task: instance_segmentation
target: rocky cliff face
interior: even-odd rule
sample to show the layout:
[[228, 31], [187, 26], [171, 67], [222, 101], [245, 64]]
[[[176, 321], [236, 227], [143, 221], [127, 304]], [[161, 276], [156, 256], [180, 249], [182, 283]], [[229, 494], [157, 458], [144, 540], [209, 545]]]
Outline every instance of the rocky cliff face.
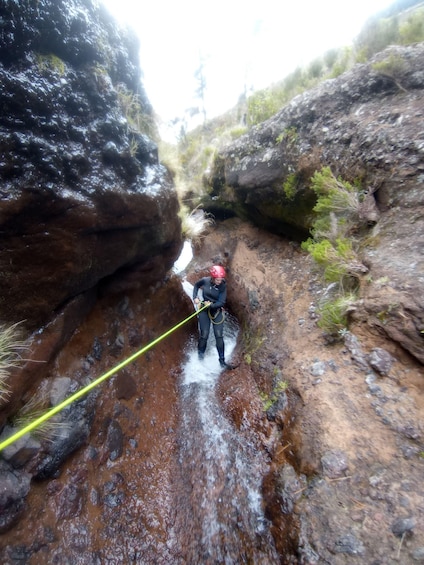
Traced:
[[213, 261], [222, 260], [228, 268], [228, 300], [243, 328], [239, 350], [232, 360], [237, 369], [222, 374], [218, 387], [224, 409], [242, 433], [249, 429], [259, 440], [270, 458], [269, 473], [264, 478], [263, 489], [267, 515], [272, 521], [274, 538], [283, 564], [312, 565], [393, 564], [397, 562], [410, 565], [422, 562], [424, 553], [423, 492], [422, 484], [424, 435], [423, 404], [424, 367], [386, 334], [372, 332], [366, 324], [354, 323], [342, 341], [329, 344], [317, 324], [317, 308], [326, 286], [314, 270], [311, 258], [294, 242], [268, 232], [232, 217], [221, 224], [204, 239], [192, 265], [202, 272]]
[[[268, 472], [263, 481], [264, 502], [282, 564], [413, 563], [423, 561], [423, 510], [422, 333], [423, 239], [422, 46], [386, 51], [375, 62], [403, 61], [391, 77], [370, 62], [297, 98], [272, 119], [220, 153], [209, 179], [213, 194], [204, 200], [211, 211], [230, 210], [267, 230], [235, 218], [219, 224], [196, 251], [189, 277], [193, 282], [213, 262], [222, 262], [228, 269], [228, 303], [243, 327], [232, 371], [222, 374], [217, 387], [225, 414], [268, 460]], [[121, 108], [137, 92], [145, 116], [150, 111], [140, 86], [135, 42], [120, 33], [96, 4], [86, 1], [18, 3], [1, 1], [0, 95], [5, 111], [0, 118], [2, 159], [1, 166], [1, 310], [4, 321], [26, 318], [29, 329], [45, 324], [35, 335], [29, 356], [38, 361], [56, 358], [52, 365], [29, 363], [14, 376], [12, 401], [0, 412], [2, 439], [11, 431], [3, 423], [16, 407], [41, 391], [52, 406], [170, 328], [170, 311], [177, 322], [192, 310], [175, 277], [163, 278], [180, 248], [180, 231], [171, 179], [157, 161], [155, 145], [135, 130], [132, 117]], [[6, 449], [0, 462], [0, 557], [4, 563], [129, 561], [186, 563], [184, 532], [174, 530], [184, 493], [178, 434], [178, 383], [184, 347], [196, 334], [195, 323], [117, 375], [104, 387], [62, 413], [59, 424], [63, 426], [53, 440], [28, 437]], [[351, 325], [342, 342], [328, 344], [317, 325], [316, 306], [325, 289], [298, 243], [283, 236], [306, 237], [312, 221], [315, 198], [308, 179], [324, 164], [348, 180], [359, 178], [374, 202], [362, 258], [368, 269]], [[282, 185], [289, 176], [295, 179], [296, 193], [289, 199]], [[81, 323], [99, 293], [100, 299]]]
[[[359, 180], [370, 201], [369, 231], [363, 241], [361, 258], [369, 270], [368, 281], [385, 281], [384, 285], [364, 285], [355, 318], [397, 341], [423, 364], [424, 360], [424, 315], [421, 298], [424, 294], [424, 139], [423, 135], [424, 79], [423, 66], [424, 44], [411, 47], [392, 47], [381, 53], [368, 63], [359, 65], [336, 79], [326, 81], [316, 88], [297, 97], [276, 115], [221, 151], [208, 178], [210, 193], [204, 200], [205, 208], [217, 212], [229, 210], [273, 232], [305, 239], [314, 216], [312, 209], [316, 200], [310, 189], [312, 173], [328, 165], [335, 175], [352, 182]], [[284, 189], [284, 183], [289, 180], [292, 194]]]
[[[48, 376], [49, 365], [94, 305], [97, 297], [107, 293], [141, 289], [140, 300], [148, 294], [150, 286], [162, 280], [177, 257], [182, 245], [177, 196], [169, 173], [158, 161], [157, 147], [150, 137], [154, 132], [151, 106], [143, 90], [136, 38], [120, 29], [99, 3], [89, 0], [14, 2], [0, 0], [0, 148], [1, 152], [0, 173], [0, 321], [4, 323], [21, 322], [28, 332], [34, 332], [26, 366], [14, 374], [8, 385], [10, 395], [2, 407], [0, 418], [4, 438], [7, 433], [6, 418], [31, 397], [46, 396], [37, 385]], [[88, 437], [93, 420], [93, 403], [85, 400], [67, 414], [68, 430], [55, 445], [43, 450], [39, 441], [24, 439], [24, 452], [31, 455], [9, 465], [2, 459], [0, 469], [2, 484], [0, 531], [9, 528], [19, 514], [33, 476], [48, 476]], [[51, 404], [83, 383], [77, 369], [70, 379], [53, 374], [48, 386]], [[39, 463], [22, 468], [36, 454]]]
[[123, 32], [97, 3], [90, 0], [43, 1], [18, 3], [2, 0], [0, 26], [0, 99], [2, 110], [0, 121], [1, 158], [0, 173], [0, 223], [1, 227], [0, 272], [1, 320], [11, 322], [24, 320], [27, 328], [34, 329], [48, 323], [72, 302], [75, 317], [72, 326], [86, 313], [86, 307], [99, 285], [112, 284], [112, 279], [118, 272], [121, 284], [143, 285], [159, 280], [173, 263], [181, 247], [180, 224], [177, 214], [178, 204], [172, 181], [166, 169], [159, 164], [156, 145], [147, 134], [152, 123], [151, 108], [143, 89], [138, 58], [138, 45], [135, 37]]

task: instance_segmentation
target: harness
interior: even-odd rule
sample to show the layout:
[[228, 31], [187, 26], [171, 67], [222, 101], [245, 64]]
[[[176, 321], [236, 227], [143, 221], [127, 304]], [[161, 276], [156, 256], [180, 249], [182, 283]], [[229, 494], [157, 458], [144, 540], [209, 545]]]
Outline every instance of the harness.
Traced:
[[[211, 314], [210, 309], [207, 310], [209, 318], [212, 324], [217, 325], [223, 324], [223, 323], [225, 319], [225, 312], [223, 308], [222, 307], [218, 309], [214, 315]], [[215, 321], [220, 312], [222, 313], [222, 316], [220, 321]], [[200, 306], [204, 306], [204, 299], [200, 304]], [[210, 280], [209, 282], [209, 286], [212, 287], [211, 282]]]
[[[211, 322], [215, 325], [219, 325], [223, 323], [225, 319], [225, 313], [223, 309], [222, 308], [216, 312], [215, 315], [212, 315], [210, 311], [210, 309], [208, 309], [208, 315]], [[221, 321], [217, 322], [214, 321], [220, 312], [221, 310], [222, 316]]]

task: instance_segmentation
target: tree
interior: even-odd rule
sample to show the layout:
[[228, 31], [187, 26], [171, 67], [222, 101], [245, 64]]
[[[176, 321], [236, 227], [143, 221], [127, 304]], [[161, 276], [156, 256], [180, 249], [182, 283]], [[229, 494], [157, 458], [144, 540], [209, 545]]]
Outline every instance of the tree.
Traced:
[[205, 101], [206, 86], [205, 67], [205, 61], [203, 57], [199, 53], [199, 67], [195, 70], [194, 76], [197, 82], [197, 88], [195, 92], [196, 97], [200, 100], [201, 111], [203, 115], [203, 123], [205, 124], [207, 119]]

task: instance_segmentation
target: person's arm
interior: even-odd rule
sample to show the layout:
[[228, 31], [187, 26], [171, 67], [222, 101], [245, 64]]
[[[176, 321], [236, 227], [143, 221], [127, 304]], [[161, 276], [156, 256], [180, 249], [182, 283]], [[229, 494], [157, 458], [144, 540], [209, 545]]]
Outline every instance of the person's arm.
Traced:
[[213, 312], [217, 310], [225, 305], [227, 293], [226, 289], [226, 285], [225, 284], [223, 288], [219, 293], [218, 298], [210, 307], [211, 312]]
[[200, 301], [197, 295], [200, 288], [202, 288], [204, 284], [204, 278], [202, 278], [195, 283], [193, 287], [193, 302], [197, 305]]

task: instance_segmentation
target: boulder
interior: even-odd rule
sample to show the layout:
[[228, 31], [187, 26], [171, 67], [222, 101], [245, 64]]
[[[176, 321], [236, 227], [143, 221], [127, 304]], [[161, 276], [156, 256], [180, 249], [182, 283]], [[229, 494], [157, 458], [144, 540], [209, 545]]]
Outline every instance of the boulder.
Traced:
[[151, 107], [144, 92], [138, 58], [138, 43], [135, 37], [120, 28], [97, 2], [74, 0], [51, 2], [41, 0], [35, 3], [8, 2], [3, 8], [0, 41], [0, 101], [2, 108], [0, 127], [2, 158], [0, 169], [1, 196], [0, 211], [1, 246], [0, 253], [0, 319], [7, 322], [22, 320], [32, 329], [45, 325], [73, 298], [98, 287], [103, 280], [108, 286], [115, 275], [128, 275], [129, 286], [150, 284], [160, 280], [171, 267], [181, 248], [181, 233], [177, 198], [172, 179], [166, 168], [159, 163], [156, 145], [152, 139], [154, 128], [141, 125], [153, 123]]

